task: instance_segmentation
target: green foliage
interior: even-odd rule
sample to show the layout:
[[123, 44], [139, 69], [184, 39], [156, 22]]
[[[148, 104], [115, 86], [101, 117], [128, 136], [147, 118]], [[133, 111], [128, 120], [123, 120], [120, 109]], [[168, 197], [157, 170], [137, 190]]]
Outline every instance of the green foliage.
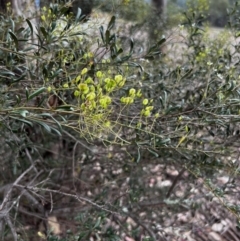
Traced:
[[45, 7], [49, 7], [52, 3], [52, 6], [54, 6], [54, 4], [66, 4], [62, 6], [65, 14], [69, 14], [71, 12], [75, 14], [76, 16], [78, 13], [78, 8], [82, 9], [81, 10], [81, 14], [84, 15], [89, 15], [91, 12], [94, 4], [94, 0], [77, 0], [73, 1], [65, 0], [50, 0], [52, 1], [46, 0], [41, 0], [40, 2], [40, 6], [41, 8]]
[[[58, 216], [61, 224], [67, 223], [66, 227], [61, 229], [62, 237], [53, 234], [51, 229], [34, 230], [31, 237], [31, 230], [21, 233], [23, 239], [32, 240], [39, 236], [51, 240], [89, 240], [93, 238], [100, 240], [122, 240], [126, 238], [149, 240], [160, 240], [166, 232], [173, 240], [179, 235], [169, 228], [169, 222], [172, 226], [186, 229], [191, 223], [177, 218], [187, 212], [204, 214], [205, 210], [209, 210], [209, 199], [218, 210], [213, 213], [223, 213], [240, 220], [238, 202], [235, 196], [239, 175], [238, 167], [239, 111], [240, 105], [239, 78], [239, 45], [231, 46], [239, 35], [239, 19], [236, 5], [229, 11], [230, 29], [214, 34], [207, 21], [209, 3], [205, 0], [198, 0], [189, 4], [182, 23], [179, 27], [179, 36], [184, 36], [179, 49], [174, 53], [174, 44], [168, 49], [168, 38], [152, 38], [153, 45], [145, 44], [145, 50], [139, 50], [129, 35], [127, 46], [119, 37], [120, 27], [115, 15], [103, 24], [93, 20], [86, 22], [79, 16], [65, 16], [65, 6], [53, 5], [50, 9], [42, 8], [41, 23], [35, 36], [38, 44], [31, 44], [32, 27], [29, 21], [26, 29], [17, 28], [21, 23], [8, 17], [2, 17], [1, 25], [0, 60], [0, 109], [1, 171], [1, 207], [5, 212], [7, 223], [13, 236], [17, 233], [11, 225], [14, 217], [18, 221], [13, 224], [21, 230], [20, 222], [27, 226], [29, 216], [39, 217], [43, 220], [49, 219], [47, 215]], [[222, 184], [219, 180], [224, 177], [228, 179]], [[163, 56], [160, 50], [166, 45]], [[150, 43], [145, 30], [147, 38], [142, 40]]]
[[132, 21], [143, 22], [141, 21], [146, 21], [146, 20], [149, 15], [151, 11], [151, 7], [149, 3], [148, 3], [144, 0], [115, 0], [111, 1], [103, 0], [96, 0], [94, 5], [99, 6], [99, 8], [103, 11], [104, 11], [108, 12], [116, 14], [115, 13], [119, 15], [119, 17]]

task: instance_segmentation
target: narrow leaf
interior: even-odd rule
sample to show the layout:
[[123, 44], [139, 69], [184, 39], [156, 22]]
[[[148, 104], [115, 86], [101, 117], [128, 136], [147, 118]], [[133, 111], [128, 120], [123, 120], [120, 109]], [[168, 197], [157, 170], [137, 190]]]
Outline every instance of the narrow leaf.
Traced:
[[107, 30], [110, 30], [114, 27], [116, 18], [117, 17], [113, 16], [112, 17], [108, 25]]
[[26, 21], [31, 31], [31, 34], [33, 34], [33, 28], [32, 24], [29, 19], [26, 19]]
[[46, 88], [44, 87], [42, 87], [40, 88], [28, 96], [27, 100], [31, 100], [32, 99], [36, 96], [37, 96], [43, 92], [44, 92]]
[[13, 32], [9, 31], [9, 35], [10, 33], [12, 40], [13, 38], [13, 40], [15, 44], [17, 50], [18, 48], [18, 40], [16, 36]]
[[104, 44], [105, 44], [105, 40], [104, 33], [103, 34], [104, 30], [103, 26], [100, 26], [99, 30], [100, 32], [101, 37]]
[[75, 22], [78, 22], [80, 17], [82, 13], [82, 10], [79, 8], [78, 8], [76, 17], [75, 18]]
[[29, 97], [29, 92], [27, 86], [25, 89], [26, 98], [28, 101]]
[[138, 147], [138, 156], [136, 162], [136, 163], [140, 163], [139, 162], [141, 158], [140, 147]]

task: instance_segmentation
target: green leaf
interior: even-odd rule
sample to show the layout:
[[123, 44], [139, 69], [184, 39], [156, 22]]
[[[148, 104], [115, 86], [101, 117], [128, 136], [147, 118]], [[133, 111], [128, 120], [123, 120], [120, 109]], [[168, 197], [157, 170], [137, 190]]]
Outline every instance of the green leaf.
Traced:
[[16, 96], [17, 104], [20, 104], [21, 102], [21, 96], [17, 95]]
[[63, 31], [62, 30], [62, 34], [63, 32], [68, 30], [68, 28], [69, 30], [72, 24], [69, 22], [68, 22], [65, 27]]
[[111, 30], [115, 25], [115, 23], [116, 17], [114, 16], [113, 15], [108, 25], [107, 30]]
[[33, 34], [34, 33], [32, 24], [29, 19], [26, 19], [26, 21], [31, 31], [32, 36]]
[[34, 121], [43, 127], [47, 132], [51, 133], [51, 129], [50, 126], [43, 122], [36, 120], [34, 120]]
[[136, 162], [136, 163], [140, 163], [139, 162], [141, 158], [140, 147], [138, 145], [138, 156]]
[[78, 22], [79, 22], [80, 17], [82, 13], [82, 10], [79, 8], [78, 7], [77, 13], [75, 19], [76, 24]]
[[56, 110], [63, 111], [74, 111], [74, 110], [73, 106], [69, 105], [60, 105], [62, 106], [58, 106], [56, 109]]
[[22, 75], [18, 78], [13, 80], [12, 83], [16, 83], [22, 80], [22, 78], [23, 80], [26, 75], [27, 74], [25, 74]]
[[51, 31], [52, 33], [55, 29], [57, 25], [56, 21], [53, 21], [51, 24]]
[[18, 48], [18, 39], [14, 33], [10, 31], [9, 30], [9, 35], [10, 33], [12, 40], [13, 38], [13, 40], [15, 44], [17, 50]]
[[100, 32], [101, 37], [104, 44], [105, 44], [105, 40], [104, 33], [103, 34], [104, 29], [103, 26], [100, 26], [99, 30]]
[[161, 46], [165, 41], [166, 43], [166, 39], [165, 36], [162, 36], [162, 39], [159, 41], [158, 41], [156, 45], [159, 46]]
[[156, 157], [159, 157], [159, 154], [149, 148], [146, 149]]
[[55, 128], [51, 127], [51, 130], [55, 132], [57, 132], [55, 133], [59, 136], [62, 136], [62, 134]]
[[45, 38], [46, 40], [48, 36], [48, 34], [45, 28], [44, 27], [40, 27], [40, 29], [42, 33]]
[[30, 125], [32, 127], [33, 126], [32, 122], [28, 121], [29, 120], [22, 119], [18, 117], [10, 116], [10, 118], [11, 118], [24, 123]]
[[106, 44], [107, 46], [110, 42], [110, 32], [108, 29], [105, 33], [105, 38]]
[[31, 94], [29, 95], [28, 96], [27, 100], [31, 100], [32, 99], [40, 94], [45, 91], [46, 88], [44, 87], [42, 87], [40, 88]]
[[56, 123], [61, 131], [62, 131], [62, 126], [61, 125], [51, 114], [47, 113], [41, 113], [43, 114], [39, 114], [39, 116], [42, 116], [50, 118]]
[[29, 111], [25, 110], [20, 110], [19, 113], [21, 116], [25, 118], [28, 114], [29, 116]]
[[25, 89], [26, 98], [28, 101], [29, 97], [29, 92], [27, 86]]
[[47, 132], [52, 133], [52, 131], [56, 132], [60, 137], [61, 135], [61, 134], [57, 129], [46, 124], [46, 123], [39, 120], [34, 120], [34, 122], [35, 122], [43, 127]]
[[130, 40], [130, 46], [129, 55], [131, 56], [133, 54], [134, 42], [132, 38]]
[[0, 75], [3, 76], [15, 76], [15, 74], [13, 72], [9, 71], [1, 71]]
[[101, 218], [98, 218], [96, 223], [95, 224], [93, 228], [93, 230], [99, 227], [101, 223]]

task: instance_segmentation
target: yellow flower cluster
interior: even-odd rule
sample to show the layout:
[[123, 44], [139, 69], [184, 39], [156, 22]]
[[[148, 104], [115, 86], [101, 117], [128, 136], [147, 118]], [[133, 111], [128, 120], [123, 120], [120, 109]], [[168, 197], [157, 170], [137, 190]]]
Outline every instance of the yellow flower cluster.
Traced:
[[132, 88], [129, 91], [129, 92], [128, 96], [125, 96], [121, 97], [120, 101], [122, 101], [120, 102], [126, 105], [132, 104], [137, 96], [139, 99], [142, 95], [141, 90], [136, 91], [136, 89]]
[[142, 115], [146, 117], [149, 117], [151, 114], [152, 109], [153, 111], [153, 106], [147, 104], [150, 104], [154, 101], [152, 100], [144, 99], [142, 102], [142, 103], [144, 107], [141, 112], [141, 116]]
[[41, 14], [41, 19], [44, 23], [45, 21], [46, 23], [47, 19], [52, 19], [50, 18], [54, 19], [55, 17], [56, 16], [52, 14], [51, 10], [46, 8], [47, 7], [43, 7], [42, 10], [44, 14], [42, 16]]
[[[92, 117], [93, 121], [101, 121], [98, 119], [105, 120], [106, 127], [110, 126], [109, 122], [106, 118], [107, 113], [111, 112], [110, 106], [112, 102], [111, 92], [112, 92], [122, 88], [124, 85], [126, 80], [123, 76], [119, 74], [115, 75], [111, 74], [111, 72], [107, 71], [106, 72], [98, 71], [96, 72], [94, 77], [89, 76], [88, 72], [89, 72], [88, 68], [83, 68], [80, 72], [80, 74], [73, 79], [68, 83], [62, 84], [63, 88], [73, 88], [73, 93], [75, 97], [78, 101], [79, 107], [82, 111], [82, 113], [89, 117]], [[136, 92], [133, 88], [129, 93], [131, 98], [136, 95], [140, 96], [140, 91]]]

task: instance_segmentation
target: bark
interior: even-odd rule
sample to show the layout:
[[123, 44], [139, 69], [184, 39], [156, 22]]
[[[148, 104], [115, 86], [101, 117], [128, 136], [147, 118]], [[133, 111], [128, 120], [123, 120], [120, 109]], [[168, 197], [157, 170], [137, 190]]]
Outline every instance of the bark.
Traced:
[[[29, 19], [31, 22], [35, 33], [36, 31], [35, 27], [38, 25], [37, 9], [34, 0], [0, 0], [0, 12], [5, 13], [7, 9], [7, 5], [10, 1], [12, 9], [12, 16], [18, 18], [18, 17], [22, 17], [23, 18], [22, 20], [24, 21], [17, 21], [17, 24], [15, 30], [13, 28], [13, 31], [22, 27], [25, 29], [29, 28], [29, 27], [25, 19]], [[36, 43], [36, 39], [34, 36], [34, 34], [32, 34], [32, 42], [35, 43]]]
[[167, 0], [152, 0], [152, 4], [156, 11], [158, 15], [160, 15], [165, 18], [166, 16]]

